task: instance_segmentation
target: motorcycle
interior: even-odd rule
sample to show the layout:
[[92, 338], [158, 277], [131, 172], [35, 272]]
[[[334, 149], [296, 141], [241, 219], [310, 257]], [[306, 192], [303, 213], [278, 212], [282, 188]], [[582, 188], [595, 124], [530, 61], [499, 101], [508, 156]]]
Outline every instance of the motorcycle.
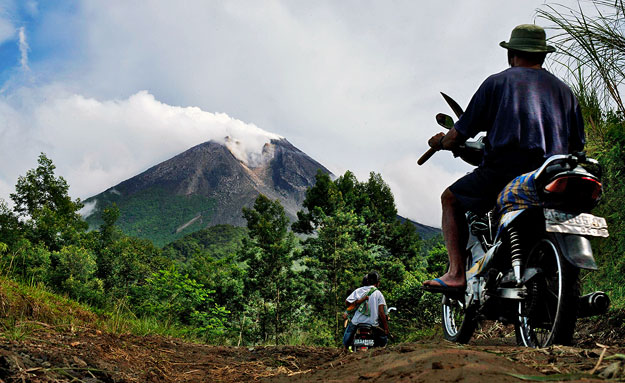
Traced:
[[[366, 351], [371, 348], [375, 346], [375, 338], [374, 331], [384, 331], [380, 328], [367, 324], [360, 323], [356, 327], [352, 344], [352, 351]], [[395, 307], [390, 307], [388, 310], [387, 320], [390, 320], [390, 313], [397, 310]]]
[[366, 324], [358, 324], [355, 331], [353, 342], [352, 351], [366, 351], [370, 348], [374, 347], [375, 340], [374, 339], [374, 330], [373, 326]]
[[[498, 217], [493, 210], [482, 216], [466, 212], [469, 231], [466, 266], [466, 288], [463, 292], [445, 293], [442, 299], [442, 320], [444, 339], [464, 344], [470, 340], [479, 322], [483, 320], [493, 320], [514, 324], [517, 344], [528, 347], [544, 347], [554, 344], [571, 344], [577, 318], [606, 313], [610, 303], [609, 296], [599, 291], [580, 297], [580, 270], [597, 270], [589, 237], [608, 237], [607, 225], [604, 218], [591, 215], [589, 211], [599, 202], [602, 190], [600, 166], [596, 160], [586, 157], [584, 153], [551, 156], [534, 174], [535, 189], [541, 203], [524, 209], [505, 212]], [[475, 166], [481, 162], [484, 145], [480, 137], [477, 141], [468, 141], [454, 151], [454, 155]], [[454, 126], [451, 117], [439, 113], [437, 120], [442, 127]], [[458, 117], [463, 112], [454, 100], [443, 95]], [[422, 164], [437, 150], [430, 149], [417, 163]]]

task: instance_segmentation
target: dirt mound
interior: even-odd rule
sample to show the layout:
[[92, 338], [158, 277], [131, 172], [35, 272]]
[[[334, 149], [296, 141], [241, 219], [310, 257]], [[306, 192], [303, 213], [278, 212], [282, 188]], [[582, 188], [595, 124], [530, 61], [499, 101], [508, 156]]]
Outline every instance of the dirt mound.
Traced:
[[60, 382], [79, 381], [92, 382], [244, 382], [277, 375], [288, 375], [293, 373], [310, 371], [339, 357], [341, 350], [324, 348], [283, 346], [279, 347], [262, 347], [244, 348], [211, 346], [185, 342], [178, 339], [156, 336], [112, 335], [88, 328], [69, 329], [60, 331], [51, 327], [43, 327], [30, 334], [27, 339], [11, 341], [0, 337], [0, 382]]
[[[567, 347], [555, 347], [539, 350], [520, 348], [504, 344], [488, 343], [486, 339], [479, 339], [470, 346], [460, 346], [437, 339], [422, 343], [404, 344], [364, 353], [345, 353], [335, 348], [281, 346], [275, 347], [218, 347], [185, 342], [178, 339], [155, 336], [114, 335], [83, 327], [58, 327], [42, 325], [21, 339], [0, 338], [0, 382], [243, 382], [256, 381], [279, 382], [354, 382], [358, 381], [389, 382], [417, 381], [422, 382], [436, 382], [443, 381], [466, 382], [490, 381], [505, 382], [519, 381], [516, 376], [545, 376], [558, 380], [587, 380], [595, 378], [588, 374], [597, 366], [596, 371], [601, 372], [614, 363], [625, 350], [618, 347], [602, 348], [596, 345], [591, 348]], [[618, 365], [616, 373], [623, 372]]]
[[275, 382], [358, 382], [362, 381], [391, 382], [411, 381], [428, 382], [448, 381], [453, 382], [476, 382], [483, 381], [512, 382], [518, 380], [511, 373], [522, 375], [537, 375], [537, 371], [527, 366], [510, 361], [496, 354], [468, 349], [458, 349], [447, 345], [443, 346], [431, 344], [423, 345], [407, 345], [348, 357], [338, 361], [337, 365], [330, 365], [307, 374], [301, 374], [293, 376], [278, 376], [268, 381]]

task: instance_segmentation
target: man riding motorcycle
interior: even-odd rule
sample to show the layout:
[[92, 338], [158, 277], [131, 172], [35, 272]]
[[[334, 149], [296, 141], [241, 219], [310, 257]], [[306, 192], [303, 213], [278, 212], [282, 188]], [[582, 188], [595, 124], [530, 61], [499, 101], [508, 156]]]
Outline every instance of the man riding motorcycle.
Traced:
[[507, 49], [510, 68], [489, 77], [483, 82], [471, 100], [465, 112], [446, 135], [441, 132], [431, 138], [428, 143], [430, 147], [440, 150], [453, 150], [468, 139], [482, 131], [486, 131], [484, 156], [481, 164], [472, 172], [461, 178], [444, 191], [441, 197], [442, 207], [442, 229], [450, 264], [448, 272], [439, 278], [424, 282], [424, 289], [433, 292], [445, 293], [463, 291], [466, 284], [465, 270], [466, 246], [468, 235], [465, 213], [469, 211], [478, 214], [484, 214], [494, 206], [498, 194], [513, 178], [537, 168], [551, 155], [574, 153], [582, 150], [585, 142], [583, 119], [578, 101], [569, 87], [542, 67], [546, 54], [556, 50], [547, 44], [544, 28], [530, 24], [522, 24], [513, 29], [509, 42], [501, 42], [500, 46]]
[[357, 289], [346, 298], [346, 307], [355, 303], [358, 304], [358, 308], [355, 312], [344, 333], [343, 343], [346, 349], [351, 345], [356, 329], [359, 324], [368, 324], [374, 328], [374, 346], [378, 347], [382, 347], [387, 344], [389, 332], [387, 317], [386, 301], [383, 295], [378, 288], [380, 283], [380, 278], [378, 272], [372, 272], [367, 275], [367, 281], [370, 286], [364, 286]]

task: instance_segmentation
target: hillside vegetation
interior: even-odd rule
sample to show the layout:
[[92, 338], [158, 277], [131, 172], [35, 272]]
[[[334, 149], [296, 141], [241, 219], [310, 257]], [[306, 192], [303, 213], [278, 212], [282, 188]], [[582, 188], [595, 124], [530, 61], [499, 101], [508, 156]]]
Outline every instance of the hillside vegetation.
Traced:
[[22, 283], [43, 288], [87, 305], [103, 314], [136, 319], [191, 338], [226, 344], [295, 343], [326, 345], [338, 345], [342, 334], [342, 306], [346, 294], [359, 285], [364, 274], [372, 270], [380, 270], [385, 296], [401, 309], [394, 331], [399, 334], [414, 334], [416, 330], [428, 328], [436, 316], [436, 298], [422, 295], [418, 285], [442, 268], [441, 245], [437, 240], [421, 241], [412, 223], [399, 221], [391, 192], [379, 175], [372, 173], [367, 182], [359, 182], [350, 171], [333, 181], [322, 170], [317, 174], [315, 186], [310, 188], [293, 230], [308, 237], [301, 244], [290, 229], [290, 222], [280, 202], [260, 195], [252, 208], [242, 210], [248, 228], [219, 225], [186, 236], [160, 249], [152, 242], [125, 234], [116, 224], [123, 212], [114, 202], [100, 214], [98, 230], [87, 231], [87, 223], [77, 214], [84, 204], [68, 197], [68, 182], [55, 174], [55, 165], [44, 153], [40, 155], [37, 166], [18, 179], [11, 209], [3, 202], [0, 206], [0, 269], [4, 275]]
[[[136, 238], [122, 231], [117, 223], [124, 212], [114, 202], [100, 213], [98, 230], [87, 231], [88, 224], [78, 215], [83, 202], [69, 198], [67, 181], [56, 175], [53, 161], [41, 153], [37, 167], [19, 178], [12, 196], [13, 208], [0, 200], [0, 274], [7, 278], [2, 280], [2, 306], [5, 328], [24, 328], [8, 322], [22, 322], [21, 309], [29, 319], [59, 315], [61, 322], [93, 316], [64, 298], [72, 299], [106, 318], [128, 318], [122, 322], [145, 333], [167, 332], [207, 342], [239, 345], [282, 344], [339, 345], [343, 329], [344, 298], [361, 283], [364, 274], [374, 269], [381, 273], [381, 289], [390, 305], [398, 306], [398, 313], [391, 323], [391, 333], [407, 342], [431, 331], [439, 318], [439, 296], [424, 294], [420, 287], [424, 280], [441, 275], [447, 266], [447, 255], [439, 237], [422, 240], [411, 223], [399, 221], [391, 190], [379, 174], [371, 173], [367, 181], [360, 181], [349, 171], [334, 180], [325, 172], [318, 172], [313, 186], [307, 189], [302, 209], [292, 227], [281, 203], [259, 194], [252, 207], [242, 209], [246, 229], [220, 225], [188, 236], [161, 249], [149, 240]], [[583, 291], [604, 290], [612, 297], [614, 314], [625, 307], [625, 203], [625, 111], [617, 88], [622, 84], [623, 29], [609, 30], [623, 15], [622, 3], [594, 2], [614, 13], [604, 12], [602, 18], [580, 24], [581, 15], [568, 20], [557, 13], [545, 13], [562, 27], [562, 40], [556, 41], [562, 54], [569, 58], [573, 82], [586, 118], [587, 150], [603, 164], [604, 196], [595, 213], [608, 219], [610, 238], [593, 243], [600, 270], [583, 276]], [[39, 296], [52, 305], [28, 304], [29, 296]], [[29, 293], [11, 293], [7, 286], [27, 286]], [[159, 208], [139, 204], [135, 212]], [[155, 199], [154, 204], [175, 202]], [[306, 238], [299, 243], [295, 232]], [[604, 56], [603, 48], [615, 54]]]
[[[168, 243], [201, 229], [204, 225], [202, 218], [210, 217], [211, 211], [215, 203], [212, 199], [199, 195], [182, 196], [174, 194], [164, 186], [142, 190], [126, 198], [112, 190], [102, 193], [97, 203], [106, 206], [116, 205], [120, 213], [117, 224], [121, 231], [130, 236], [149, 239], [156, 246], [161, 247]], [[91, 227], [99, 227], [103, 222], [100, 215], [96, 214], [88, 216], [87, 221]], [[187, 225], [181, 225], [182, 221]]]
[[167, 244], [162, 250], [165, 257], [185, 263], [191, 262], [194, 257], [203, 254], [209, 254], [214, 258], [218, 259], [226, 257], [231, 254], [235, 254], [240, 247], [242, 243], [243, 238], [247, 236], [247, 229], [228, 225], [218, 225], [199, 230], [182, 238]]

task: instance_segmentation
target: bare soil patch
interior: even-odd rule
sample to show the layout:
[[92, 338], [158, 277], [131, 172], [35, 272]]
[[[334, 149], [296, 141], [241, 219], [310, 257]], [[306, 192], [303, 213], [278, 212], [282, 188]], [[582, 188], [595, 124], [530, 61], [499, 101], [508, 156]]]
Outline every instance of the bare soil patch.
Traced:
[[[111, 335], [88, 327], [73, 328], [55, 327], [42, 324], [24, 339], [14, 341], [0, 336], [0, 382], [246, 382], [253, 381], [276, 382], [489, 382], [522, 382], [519, 377], [544, 376], [553, 380], [586, 381], [600, 380], [598, 374], [617, 364], [613, 377], [624, 372], [618, 354], [625, 354], [625, 348], [618, 341], [605, 345], [584, 341], [573, 347], [554, 347], [538, 350], [515, 347], [507, 334], [509, 328], [497, 325], [482, 329], [471, 344], [466, 346], [454, 344], [435, 338], [417, 343], [393, 345], [386, 348], [362, 353], [345, 353], [335, 348], [282, 346], [272, 347], [229, 347], [211, 346], [186, 342], [178, 339], [157, 336]], [[579, 325], [585, 332], [591, 324], [583, 322]]]

